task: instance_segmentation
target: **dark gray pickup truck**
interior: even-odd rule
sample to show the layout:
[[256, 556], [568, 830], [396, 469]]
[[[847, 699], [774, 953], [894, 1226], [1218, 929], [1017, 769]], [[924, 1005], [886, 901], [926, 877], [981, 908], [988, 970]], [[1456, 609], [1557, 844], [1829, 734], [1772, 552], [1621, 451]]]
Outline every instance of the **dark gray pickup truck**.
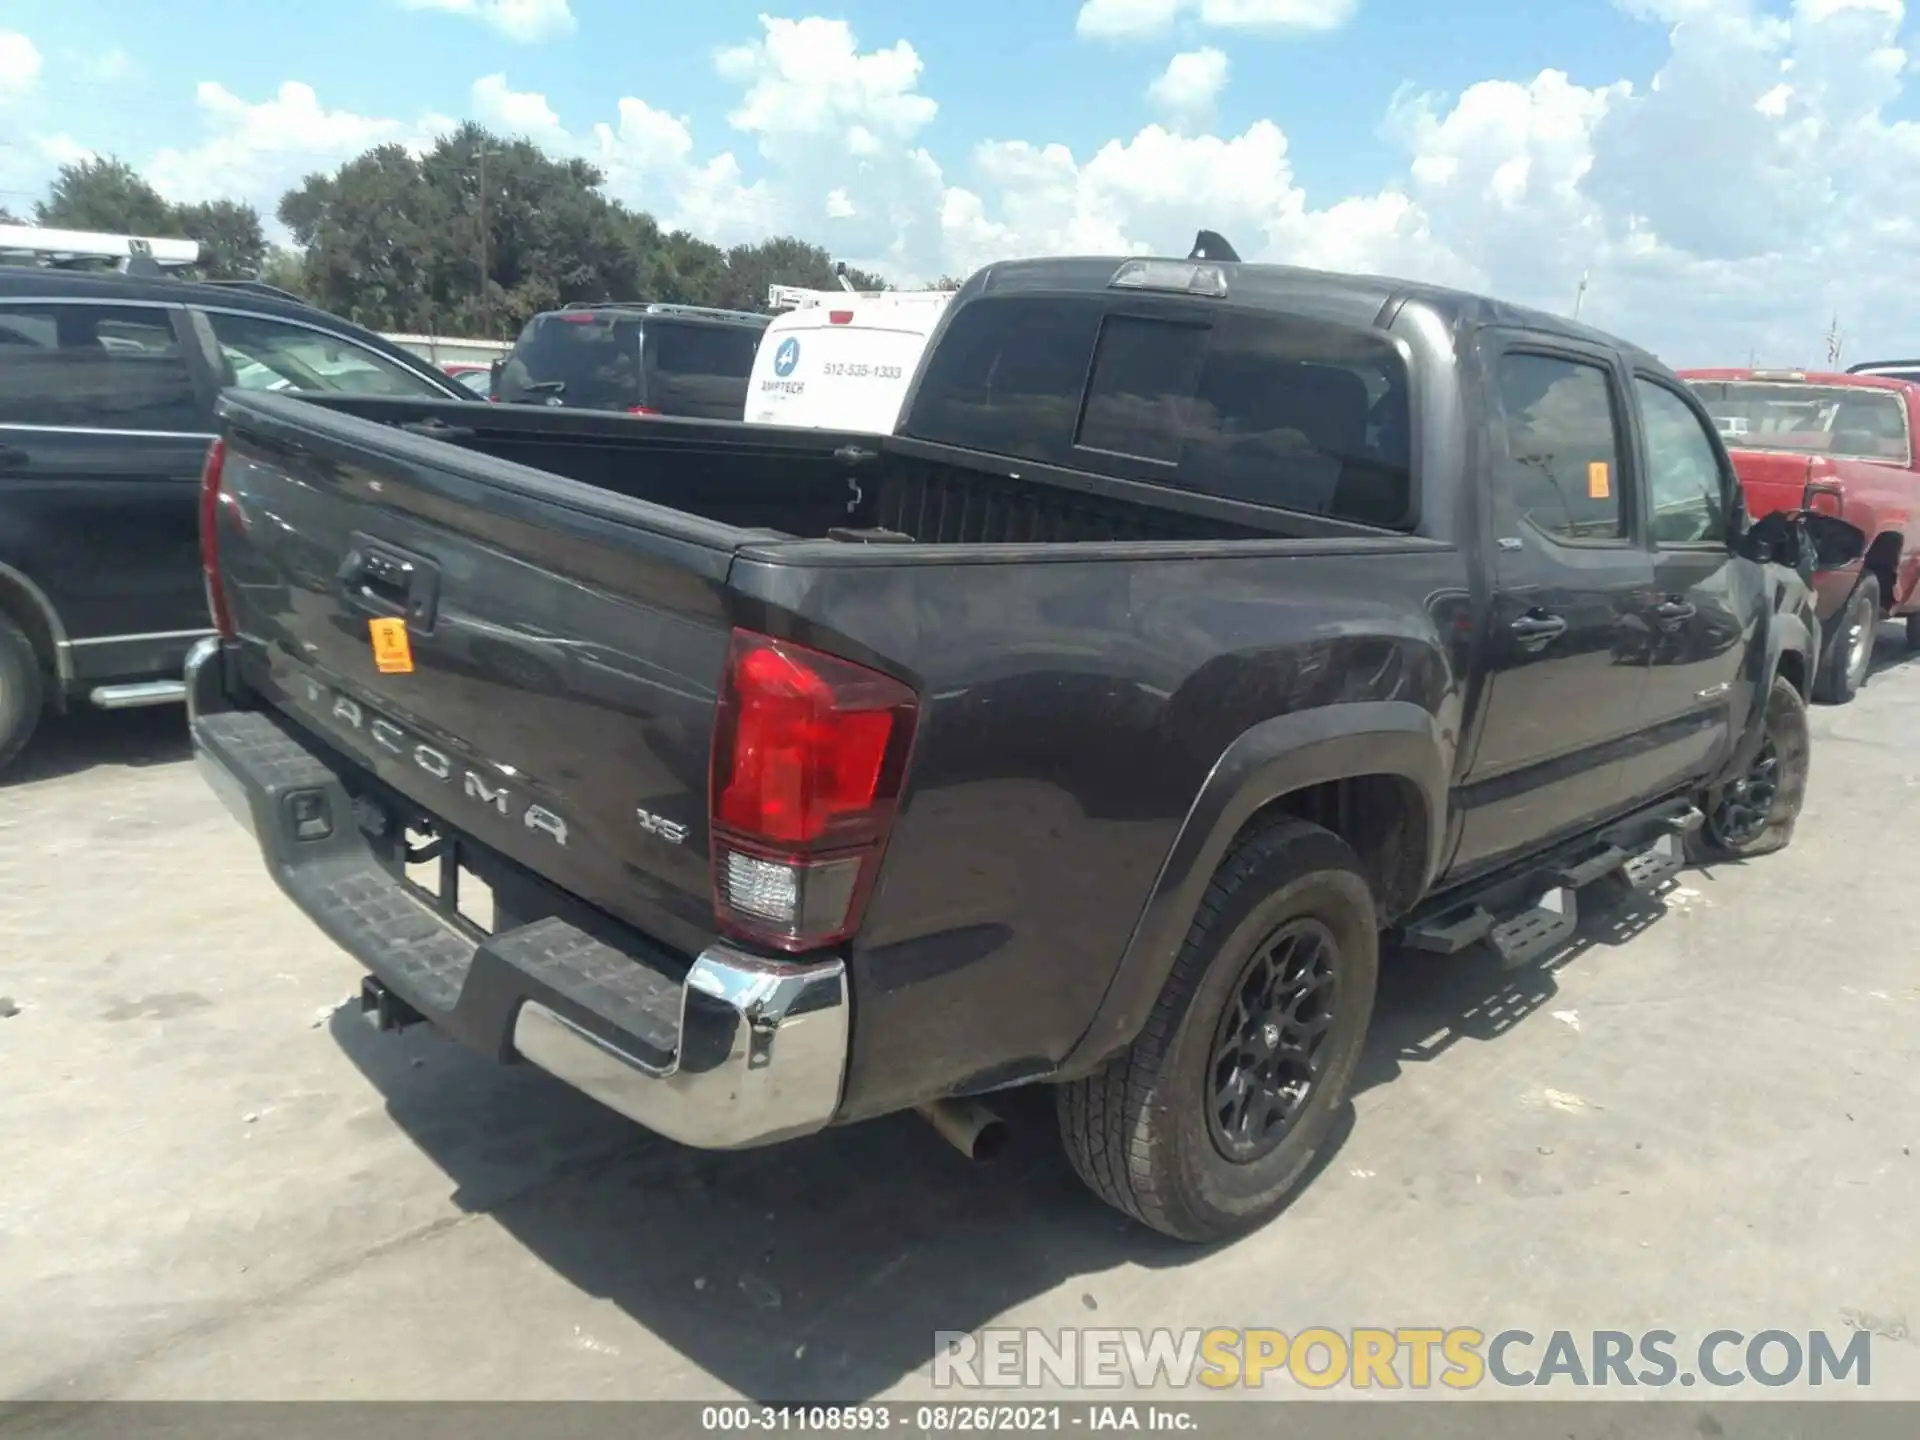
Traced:
[[980, 1095], [1037, 1081], [1057, 1086], [1065, 1145], [1095, 1191], [1152, 1227], [1196, 1241], [1244, 1230], [1280, 1208], [1326, 1138], [1365, 1040], [1382, 937], [1439, 955], [1483, 943], [1521, 965], [1567, 942], [1581, 888], [1611, 876], [1651, 887], [1694, 854], [1753, 855], [1787, 843], [1808, 772], [1805, 694], [1818, 637], [1800, 567], [1858, 544], [1857, 531], [1789, 515], [1749, 527], [1722, 444], [1693, 394], [1649, 355], [1561, 320], [1437, 288], [1235, 263], [1079, 259], [994, 265], [966, 283], [934, 337], [890, 438], [463, 403], [228, 396], [206, 474], [205, 562], [218, 635], [195, 651], [188, 678], [197, 755], [293, 900], [370, 971], [364, 1003], [381, 1024], [430, 1023], [502, 1062], [533, 1062], [652, 1129], [694, 1146], [747, 1147], [915, 1107], [965, 1147], [992, 1138]]

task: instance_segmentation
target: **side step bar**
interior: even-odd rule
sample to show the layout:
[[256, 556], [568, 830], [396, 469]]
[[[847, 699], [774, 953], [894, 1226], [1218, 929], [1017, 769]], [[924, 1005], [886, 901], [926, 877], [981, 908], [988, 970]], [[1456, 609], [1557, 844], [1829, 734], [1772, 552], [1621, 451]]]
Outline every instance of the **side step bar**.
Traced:
[[1439, 914], [1404, 927], [1400, 938], [1406, 948], [1441, 955], [1453, 955], [1484, 942], [1506, 970], [1521, 967], [1556, 953], [1573, 938], [1578, 928], [1578, 891], [1615, 874], [1635, 892], [1655, 892], [1686, 865], [1685, 837], [1704, 822], [1700, 810], [1688, 807], [1665, 818], [1664, 832], [1647, 844], [1644, 825], [1636, 836], [1601, 835], [1589, 850], [1537, 871], [1533, 886], [1516, 890], [1515, 880], [1491, 888], [1481, 899], [1469, 900]]
[[1577, 892], [1570, 886], [1560, 886], [1540, 894], [1527, 909], [1492, 926], [1486, 942], [1504, 969], [1514, 969], [1535, 962], [1559, 951], [1574, 937], [1578, 928]]
[[1620, 869], [1621, 876], [1632, 889], [1643, 893], [1654, 891], [1684, 868], [1686, 861], [1684, 840], [1677, 834], [1670, 834], [1662, 837], [1646, 850], [1627, 859]]
[[178, 680], [157, 680], [145, 682], [94, 687], [89, 696], [90, 703], [100, 709], [126, 709], [177, 703], [183, 703], [186, 697], [185, 683]]

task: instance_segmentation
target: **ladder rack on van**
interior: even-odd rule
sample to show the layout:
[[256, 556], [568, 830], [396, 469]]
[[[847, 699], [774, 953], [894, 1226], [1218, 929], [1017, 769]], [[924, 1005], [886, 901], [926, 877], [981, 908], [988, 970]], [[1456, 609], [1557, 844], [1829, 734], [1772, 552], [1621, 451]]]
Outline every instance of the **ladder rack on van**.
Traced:
[[199, 243], [190, 239], [136, 236], [19, 225], [0, 225], [0, 256], [15, 261], [24, 260], [61, 268], [103, 262], [124, 273], [148, 274], [195, 265], [202, 257]]
[[816, 290], [776, 284], [768, 287], [767, 308], [774, 311], [802, 310], [845, 305], [853, 301], [868, 302], [874, 301], [907, 302], [918, 300], [945, 300], [956, 292], [946, 291], [889, 290], [867, 291], [839, 290]]

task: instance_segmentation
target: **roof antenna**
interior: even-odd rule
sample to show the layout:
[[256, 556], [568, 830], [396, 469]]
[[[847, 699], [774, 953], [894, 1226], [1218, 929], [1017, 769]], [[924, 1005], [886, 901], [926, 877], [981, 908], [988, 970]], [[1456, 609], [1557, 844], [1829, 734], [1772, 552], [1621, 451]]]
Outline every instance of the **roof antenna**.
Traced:
[[1214, 260], [1228, 262], [1240, 262], [1240, 257], [1230, 244], [1217, 232], [1203, 229], [1198, 232], [1193, 249], [1188, 258], [1192, 260]]

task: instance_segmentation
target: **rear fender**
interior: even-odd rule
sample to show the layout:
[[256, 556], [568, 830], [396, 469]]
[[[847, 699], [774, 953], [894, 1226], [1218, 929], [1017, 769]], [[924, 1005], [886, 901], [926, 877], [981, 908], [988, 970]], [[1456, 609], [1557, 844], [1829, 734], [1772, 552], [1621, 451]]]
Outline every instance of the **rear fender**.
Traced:
[[1425, 804], [1424, 853], [1419, 857], [1417, 891], [1429, 887], [1442, 850], [1447, 814], [1449, 752], [1433, 714], [1405, 701], [1375, 701], [1333, 706], [1271, 718], [1243, 733], [1216, 762], [1194, 801], [1152, 889], [1103, 1001], [1089, 1026], [1059, 1068], [1062, 1079], [1089, 1072], [1138, 1033], [1164, 985], [1209, 884], [1236, 837], [1261, 809], [1288, 795], [1329, 782], [1379, 774], [1411, 782]]

